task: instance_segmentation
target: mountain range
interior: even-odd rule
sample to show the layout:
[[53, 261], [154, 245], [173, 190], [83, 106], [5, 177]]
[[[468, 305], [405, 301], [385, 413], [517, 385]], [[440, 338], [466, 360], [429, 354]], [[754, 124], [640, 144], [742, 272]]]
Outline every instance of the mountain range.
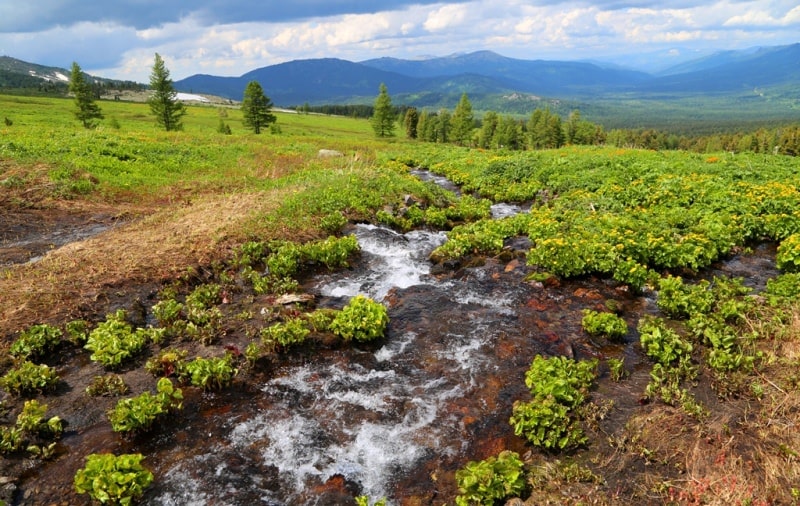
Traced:
[[399, 97], [404, 104], [424, 106], [441, 99], [454, 104], [465, 91], [471, 98], [495, 95], [526, 94], [559, 98], [584, 99], [623, 94], [645, 95], [657, 93], [696, 94], [718, 93], [737, 94], [753, 93], [756, 89], [785, 86], [800, 87], [800, 43], [787, 46], [776, 46], [744, 51], [725, 51], [678, 65], [655, 74], [586, 62], [510, 59], [489, 50], [421, 60], [385, 58], [354, 62], [332, 58], [297, 60], [256, 69], [238, 77], [225, 77], [197, 74], [175, 82], [176, 89], [187, 92], [213, 94], [236, 100], [241, 99], [246, 84], [253, 80], [259, 81], [272, 101], [279, 105], [350, 103], [372, 103], [381, 83], [385, 83], [392, 97]]

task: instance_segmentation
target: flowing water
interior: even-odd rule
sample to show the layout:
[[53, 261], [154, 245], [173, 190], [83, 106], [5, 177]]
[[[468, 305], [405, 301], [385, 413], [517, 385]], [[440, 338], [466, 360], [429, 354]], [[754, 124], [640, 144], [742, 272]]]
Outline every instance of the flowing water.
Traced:
[[427, 255], [445, 239], [444, 234], [420, 231], [403, 234], [370, 225], [360, 225], [354, 230], [362, 249], [362, 260], [355, 272], [346, 271], [320, 277], [307, 289], [319, 295], [321, 302], [336, 305], [359, 293], [388, 304], [392, 325], [382, 345], [316, 353], [312, 361], [281, 365], [244, 406], [233, 406], [218, 419], [223, 436], [195, 449], [158, 481], [159, 493], [149, 499], [148, 504], [248, 504], [255, 500], [262, 504], [326, 504], [325, 484], [339, 479], [348, 492], [388, 498], [394, 503], [411, 496], [431, 498], [436, 492], [436, 475], [463, 466], [466, 457], [483, 445], [504, 446], [511, 433], [507, 422], [513, 400], [523, 395], [522, 376], [533, 354], [547, 349], [517, 314], [538, 288], [518, 281], [519, 273], [505, 272], [505, 264], [472, 269], [444, 280], [431, 276]]

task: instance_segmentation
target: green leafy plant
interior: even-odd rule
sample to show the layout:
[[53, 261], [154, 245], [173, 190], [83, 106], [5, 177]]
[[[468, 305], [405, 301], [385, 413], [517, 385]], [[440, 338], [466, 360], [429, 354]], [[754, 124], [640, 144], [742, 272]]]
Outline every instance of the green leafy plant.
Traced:
[[95, 376], [87, 387], [85, 392], [90, 396], [116, 396], [123, 395], [129, 392], [129, 388], [121, 376], [114, 374], [107, 374], [109, 375]]
[[60, 379], [55, 369], [45, 365], [38, 365], [26, 360], [10, 370], [0, 379], [0, 385], [10, 393], [18, 395], [36, 393], [54, 389]]
[[456, 498], [456, 506], [470, 506], [474, 505], [487, 506], [494, 506], [498, 501], [520, 496], [524, 491], [526, 486], [524, 465], [517, 452], [503, 451], [496, 457], [490, 457], [484, 460], [470, 462], [463, 468], [456, 472], [456, 480], [460, 493]]
[[531, 392], [532, 400], [528, 402], [515, 401], [510, 422], [516, 434], [525, 438], [534, 445], [553, 450], [564, 450], [585, 444], [586, 438], [578, 423], [575, 411], [585, 400], [589, 388], [596, 377], [597, 360], [577, 362], [565, 357], [553, 357], [547, 358], [537, 355], [526, 373], [525, 382]]
[[588, 391], [596, 376], [597, 360], [577, 361], [561, 356], [545, 358], [538, 354], [534, 359], [525, 375], [525, 384], [530, 390], [532, 396], [536, 399], [551, 397], [557, 402], [569, 408], [577, 406], [583, 403]]
[[134, 332], [132, 328], [125, 320], [126, 314], [124, 310], [119, 310], [113, 314], [107, 316], [106, 321], [101, 323], [91, 332], [84, 348], [92, 351], [90, 358], [109, 368], [116, 368], [140, 351], [147, 342], [147, 334], [140, 332]]
[[194, 386], [200, 387], [206, 390], [213, 389], [220, 389], [230, 385], [239, 370], [233, 365], [233, 357], [230, 353], [226, 353], [223, 357], [209, 358], [204, 358], [198, 357], [180, 367], [180, 376], [187, 379]]
[[56, 443], [55, 440], [59, 439], [63, 431], [63, 421], [57, 416], [47, 418], [47, 405], [34, 400], [25, 401], [22, 411], [18, 414], [15, 425], [11, 427], [0, 427], [0, 453], [11, 453], [16, 452], [24, 448], [35, 457], [46, 459], [53, 456]]
[[605, 312], [601, 312], [585, 309], [583, 311], [582, 326], [585, 331], [593, 336], [603, 336], [613, 340], [621, 339], [628, 332], [627, 324], [624, 319], [612, 313]]
[[284, 349], [297, 344], [303, 343], [310, 332], [307, 326], [306, 321], [300, 318], [293, 318], [283, 322], [272, 325], [261, 330], [262, 343], [266, 349], [274, 349], [279, 346]]
[[787, 272], [800, 272], [800, 233], [796, 233], [784, 239], [780, 244], [777, 250], [776, 259], [777, 267], [781, 270]]
[[330, 325], [330, 331], [347, 341], [354, 339], [358, 341], [369, 341], [382, 338], [389, 321], [387, 309], [381, 304], [362, 295], [357, 295], [336, 315]]
[[108, 417], [115, 432], [123, 432], [144, 431], [148, 430], [159, 416], [167, 414], [173, 411], [182, 409], [182, 402], [183, 397], [181, 389], [175, 388], [170, 380], [162, 377], [157, 384], [157, 390], [155, 395], [145, 392], [136, 397], [123, 399], [117, 402], [114, 408], [108, 412]]
[[638, 326], [638, 330], [640, 334], [640, 340], [642, 347], [647, 355], [656, 362], [664, 365], [668, 365], [681, 359], [685, 360], [689, 359], [693, 349], [692, 343], [682, 338], [673, 330], [667, 327], [663, 319], [648, 316], [641, 319]]
[[551, 397], [546, 397], [527, 402], [515, 402], [510, 422], [514, 429], [516, 435], [524, 437], [531, 443], [542, 448], [553, 450], [564, 450], [585, 444], [587, 439], [576, 420], [571, 416], [569, 407], [559, 403]]
[[89, 322], [81, 319], [69, 321], [65, 326], [65, 332], [68, 340], [75, 345], [83, 346], [88, 338], [90, 329]]
[[186, 298], [186, 305], [190, 309], [207, 309], [219, 303], [221, 300], [222, 287], [218, 284], [210, 283], [211, 284], [198, 285]]
[[38, 324], [30, 327], [21, 333], [21, 334], [12, 344], [9, 351], [12, 356], [23, 359], [29, 359], [43, 358], [48, 353], [55, 349], [61, 342], [62, 331], [58, 328], [47, 324]]
[[713, 293], [709, 289], [711, 284], [705, 279], [694, 285], [685, 284], [680, 277], [667, 276], [659, 280], [659, 288], [657, 304], [660, 309], [669, 315], [676, 318], [686, 318], [699, 313], [707, 313], [712, 309], [714, 301]]
[[177, 321], [181, 316], [184, 306], [183, 304], [172, 298], [168, 298], [160, 301], [153, 306], [152, 309], [154, 315], [159, 324], [166, 327], [171, 325]]
[[141, 464], [144, 457], [140, 454], [125, 454], [117, 456], [110, 454], [91, 454], [86, 457], [86, 463], [85, 467], [77, 471], [74, 477], [74, 488], [80, 494], [87, 494], [94, 500], [102, 504], [121, 505], [130, 505], [136, 502], [153, 481], [153, 474]]
[[159, 352], [157, 356], [150, 358], [145, 364], [145, 370], [155, 376], [169, 377], [179, 372], [187, 355], [187, 351], [178, 349], [168, 348]]
[[624, 367], [624, 359], [613, 358], [609, 358], [607, 362], [610, 372], [611, 381], [618, 382], [624, 378], [628, 374]]

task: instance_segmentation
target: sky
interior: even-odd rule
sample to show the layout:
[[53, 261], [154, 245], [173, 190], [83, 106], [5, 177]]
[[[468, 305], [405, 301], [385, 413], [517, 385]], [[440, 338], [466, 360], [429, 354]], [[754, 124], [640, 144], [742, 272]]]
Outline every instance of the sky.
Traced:
[[238, 76], [257, 68], [293, 60], [330, 57], [356, 61], [385, 57], [413, 59], [487, 50], [512, 58], [558, 60], [599, 60], [651, 71], [719, 50], [735, 50], [800, 43], [800, 6], [796, 0], [726, 0], [707, 2], [688, 0], [580, 0], [564, 1], [476, 0], [433, 1], [380, 0], [0, 0], [0, 54], [34, 63], [65, 68], [77, 62], [86, 73], [108, 78], [148, 82], [156, 52], [163, 58], [174, 81], [196, 74]]

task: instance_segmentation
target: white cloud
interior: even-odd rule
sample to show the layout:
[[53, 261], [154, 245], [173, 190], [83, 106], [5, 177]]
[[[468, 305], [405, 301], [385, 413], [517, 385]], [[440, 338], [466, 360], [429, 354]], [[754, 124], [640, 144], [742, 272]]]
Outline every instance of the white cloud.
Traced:
[[[0, 53], [43, 64], [68, 67], [75, 60], [86, 70], [110, 77], [147, 82], [155, 51], [162, 55], [175, 80], [200, 72], [221, 75], [240, 75], [252, 69], [295, 59], [337, 57], [355, 61], [383, 56], [411, 58], [421, 55], [443, 55], [486, 48], [513, 57], [572, 60], [603, 57], [635, 52], [666, 51], [675, 47], [702, 49], [731, 49], [798, 42], [800, 33], [800, 8], [795, 0], [683, 0], [668, 3], [669, 7], [642, 0], [570, 0], [565, 2], [516, 0], [479, 0], [431, 3], [425, 0], [412, 4], [402, 1], [387, 4], [401, 7], [364, 9], [373, 13], [307, 17], [299, 21], [264, 22], [260, 21], [209, 24], [209, 18], [193, 13], [166, 24], [143, 24], [139, 30], [118, 23], [98, 22], [59, 27], [36, 33], [0, 33]], [[0, 14], [30, 16], [29, 2], [2, 2]], [[69, 0], [41, 0], [52, 2], [52, 9], [62, 8]], [[143, 0], [128, 0], [114, 6], [140, 4]]]

